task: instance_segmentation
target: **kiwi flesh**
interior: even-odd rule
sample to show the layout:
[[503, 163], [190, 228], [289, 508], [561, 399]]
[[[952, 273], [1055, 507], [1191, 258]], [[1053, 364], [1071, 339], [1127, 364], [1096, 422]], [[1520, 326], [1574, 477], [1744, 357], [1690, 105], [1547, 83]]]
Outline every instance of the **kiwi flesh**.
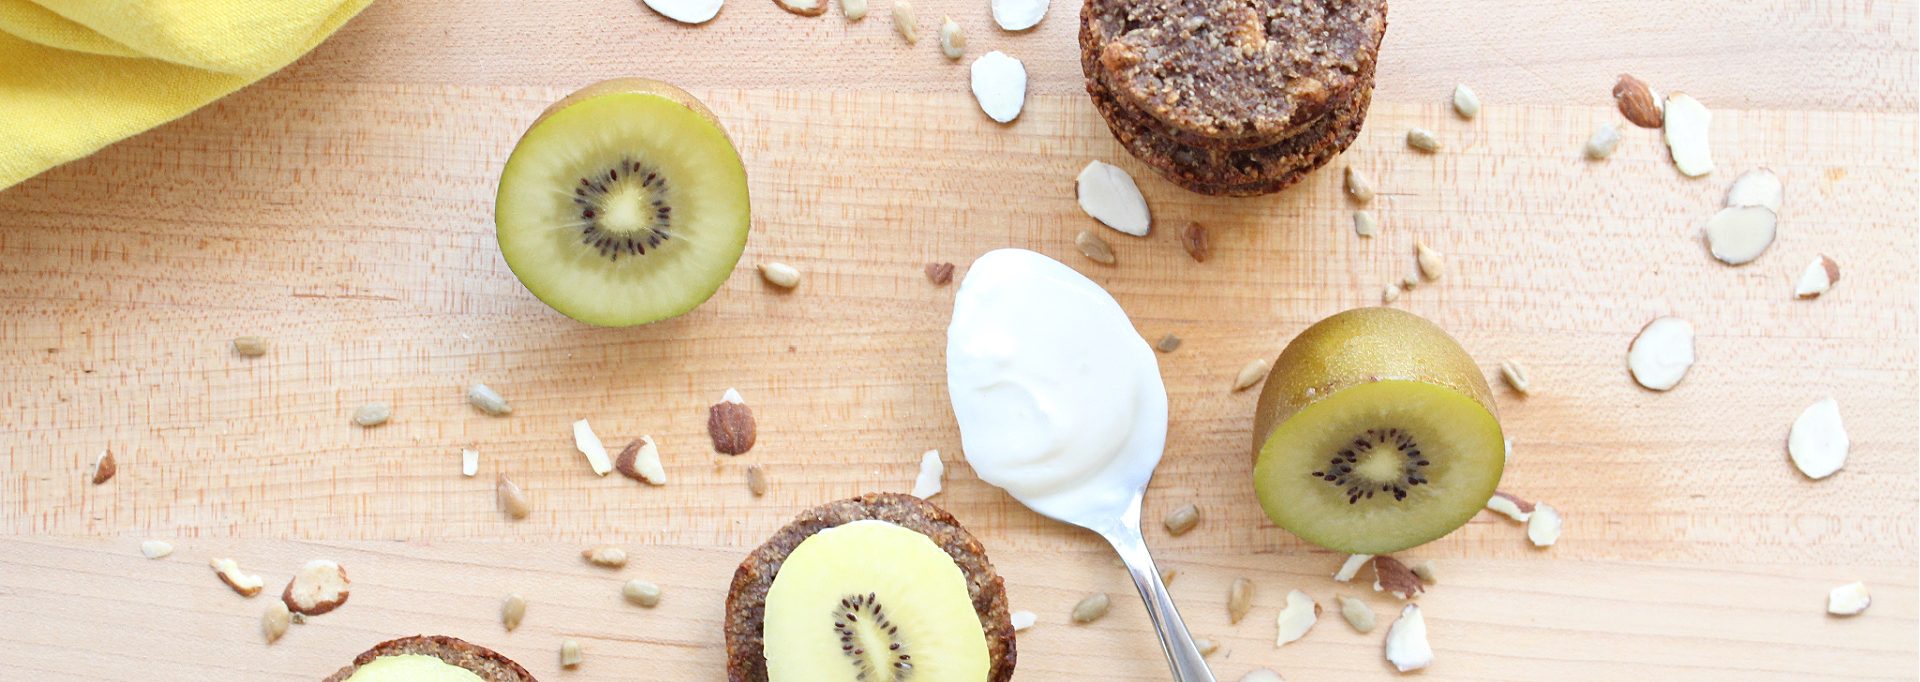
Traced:
[[749, 226], [749, 203], [745, 167], [717, 117], [691, 94], [659, 81], [630, 78], [592, 84], [550, 106], [524, 133], [503, 168], [496, 200], [496, 232], [502, 255], [515, 275], [537, 298], [563, 314], [589, 324], [614, 327], [644, 324], [684, 314], [712, 296], [724, 282], [743, 253]]
[[767, 680], [774, 682], [978, 682], [989, 678], [990, 662], [986, 637], [969, 594], [966, 576], [952, 558], [926, 535], [884, 521], [860, 520], [822, 530], [803, 541], [786, 557], [767, 594], [763, 627]]
[[1312, 325], [1293, 340], [1273, 363], [1256, 411], [1253, 447], [1255, 488], [1264, 510], [1275, 523], [1305, 540], [1343, 553], [1385, 554], [1429, 542], [1467, 523], [1494, 493], [1504, 467], [1504, 440], [1490, 389], [1477, 365], [1452, 337], [1426, 319], [1393, 308], [1364, 308], [1342, 312]]

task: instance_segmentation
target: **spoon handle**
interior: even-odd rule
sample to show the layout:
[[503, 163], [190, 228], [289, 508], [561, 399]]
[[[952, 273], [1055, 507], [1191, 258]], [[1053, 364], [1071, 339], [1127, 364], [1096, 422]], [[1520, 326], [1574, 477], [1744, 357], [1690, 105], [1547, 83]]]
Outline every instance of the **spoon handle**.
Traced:
[[1145, 603], [1148, 615], [1155, 629], [1176, 682], [1216, 682], [1178, 612], [1152, 559], [1139, 530], [1136, 525], [1103, 533], [1121, 557]]

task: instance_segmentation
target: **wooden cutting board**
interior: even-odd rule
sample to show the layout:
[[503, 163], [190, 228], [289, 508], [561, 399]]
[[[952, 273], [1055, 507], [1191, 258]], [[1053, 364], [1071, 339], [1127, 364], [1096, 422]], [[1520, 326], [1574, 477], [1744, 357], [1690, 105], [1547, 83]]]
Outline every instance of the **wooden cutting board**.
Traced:
[[[950, 469], [941, 502], [984, 539], [1017, 607], [1040, 615], [1020, 640], [1020, 680], [1167, 680], [1167, 672], [1124, 574], [1095, 536], [1043, 520], [976, 479], [963, 461], [943, 387], [942, 342], [954, 288], [930, 285], [921, 267], [1015, 245], [1052, 254], [1109, 287], [1147, 337], [1178, 333], [1186, 345], [1160, 358], [1173, 408], [1167, 455], [1145, 503], [1151, 542], [1193, 630], [1222, 644], [1210, 661], [1222, 681], [1268, 665], [1296, 681], [1392, 678], [1378, 632], [1361, 636], [1329, 612], [1305, 640], [1275, 650], [1273, 619], [1288, 589], [1363, 596], [1385, 622], [1399, 603], [1329, 576], [1344, 558], [1306, 545], [1265, 521], [1248, 486], [1252, 392], [1230, 393], [1233, 374], [1323, 315], [1377, 302], [1381, 286], [1411, 272], [1417, 240], [1448, 254], [1446, 277], [1396, 302], [1449, 328], [1490, 374], [1508, 357], [1531, 366], [1534, 395], [1498, 394], [1515, 453], [1503, 487], [1565, 511], [1566, 534], [1551, 550], [1532, 549], [1519, 525], [1490, 514], [1402, 558], [1435, 560], [1441, 582], [1422, 598], [1438, 659], [1424, 680], [1911, 680], [1917, 671], [1917, 436], [1916, 3], [1396, 2], [1371, 117], [1358, 142], [1330, 167], [1281, 195], [1236, 201], [1184, 194], [1124, 155], [1081, 91], [1072, 2], [1026, 35], [998, 31], [981, 0], [921, 0], [922, 36], [950, 14], [969, 32], [971, 56], [998, 48], [1026, 61], [1033, 80], [1025, 114], [1008, 127], [987, 121], [967, 94], [967, 68], [893, 34], [884, 2], [863, 22], [792, 16], [761, 0], [733, 0], [710, 26], [683, 28], [627, 2], [379, 2], [300, 64], [187, 118], [0, 193], [0, 634], [5, 679], [318, 679], [382, 639], [421, 632], [454, 635], [504, 651], [546, 679], [721, 680], [721, 606], [730, 572], [746, 551], [806, 506], [866, 491], [908, 489], [921, 451], [940, 448]], [[498, 170], [520, 131], [545, 105], [580, 84], [612, 75], [655, 75], [690, 87], [723, 117], [749, 166], [755, 226], [745, 259], [715, 298], [686, 317], [638, 329], [590, 329], [549, 311], [515, 282], [493, 244], [491, 210]], [[1623, 70], [1712, 107], [1715, 174], [1691, 181], [1675, 173], [1655, 132], [1633, 128], [1610, 161], [1583, 161], [1580, 147], [1597, 124], [1616, 121], [1608, 88]], [[276, 589], [303, 560], [336, 558], [355, 578], [351, 603], [265, 646], [256, 625], [267, 598], [239, 599], [205, 568], [214, 556], [233, 556]], [[1766, 165], [1786, 181], [1779, 239], [1757, 263], [1734, 269], [1711, 260], [1696, 234], [1736, 174]], [[1157, 228], [1144, 240], [1106, 233], [1120, 260], [1110, 268], [1080, 258], [1071, 238], [1093, 224], [1074, 204], [1072, 178], [1092, 158], [1131, 169], [1151, 203]], [[1636, 329], [1662, 313], [1688, 317], [1699, 330], [1699, 362], [1676, 391], [1655, 395], [1630, 382], [1622, 358]], [[592, 475], [570, 442], [569, 423], [586, 417], [612, 442], [651, 433], [660, 443], [673, 482], [659, 489]], [[1782, 443], [1800, 409], [1835, 396], [1854, 442], [1845, 470], [1810, 482], [1788, 465]], [[759, 415], [759, 446], [737, 459], [713, 455], [703, 432], [707, 406], [736, 386]], [[1337, 170], [1353, 164], [1375, 176], [1380, 236], [1355, 238]], [[1793, 278], [1822, 252], [1840, 262], [1844, 279], [1820, 300], [1794, 300]], [[1823, 614], [1828, 588], [1857, 579], [1871, 586], [1873, 608], [1854, 619]], [[494, 474], [509, 474], [531, 492], [534, 514], [514, 523], [494, 509]], [[1231, 626], [1222, 607], [1227, 584], [1242, 575], [1258, 583], [1253, 616]], [[508, 419], [478, 415], [461, 396], [472, 381], [496, 387], [516, 409]], [[1114, 595], [1113, 613], [1087, 627], [1066, 621], [1072, 603], [1096, 590]], [[620, 572], [584, 565], [580, 548], [618, 542], [637, 557]], [[752, 269], [774, 259], [807, 273], [797, 292], [770, 290]], [[1213, 230], [1214, 259], [1191, 262], [1176, 236], [1189, 220]], [[1477, 120], [1459, 120], [1443, 104], [1457, 81], [1473, 85], [1486, 105]], [[633, 576], [665, 586], [658, 609], [625, 606], [618, 585]], [[1204, 510], [1196, 532], [1169, 538], [1157, 520], [1186, 502]], [[348, 416], [370, 400], [393, 404], [391, 424], [363, 431]], [[524, 627], [504, 633], [497, 606], [512, 591], [531, 602]], [[1447, 151], [1423, 156], [1401, 142], [1409, 126], [1435, 129]], [[100, 487], [84, 480], [95, 454], [112, 447], [120, 474]], [[273, 340], [265, 358], [236, 358], [228, 340], [253, 333]], [[586, 664], [562, 673], [555, 654], [563, 637], [585, 643]], [[756, 499], [743, 483], [748, 464], [765, 466], [772, 490]], [[136, 548], [147, 537], [174, 541], [174, 556], [150, 562]], [[459, 475], [460, 449], [481, 451], [481, 477]]]

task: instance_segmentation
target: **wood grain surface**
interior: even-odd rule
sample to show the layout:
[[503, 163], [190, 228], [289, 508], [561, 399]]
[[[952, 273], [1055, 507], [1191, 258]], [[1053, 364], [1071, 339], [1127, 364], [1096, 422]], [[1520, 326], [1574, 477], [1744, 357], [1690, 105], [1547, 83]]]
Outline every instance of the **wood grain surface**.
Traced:
[[[289, 70], [179, 121], [0, 193], [0, 656], [9, 679], [319, 679], [380, 639], [426, 631], [498, 648], [546, 679], [721, 680], [720, 618], [726, 580], [746, 552], [805, 506], [869, 490], [908, 490], [923, 449], [946, 453], [948, 488], [937, 499], [985, 541], [1017, 607], [1041, 614], [1020, 640], [1019, 680], [1166, 680], [1166, 669], [1123, 573], [1096, 537], [1042, 519], [971, 475], [945, 398], [942, 347], [954, 288], [928, 284], [920, 268], [1014, 245], [1054, 255], [1110, 288], [1146, 337], [1176, 332], [1186, 344], [1160, 358], [1173, 408], [1167, 455], [1146, 501], [1149, 526], [1179, 504], [1198, 503], [1205, 521], [1185, 536], [1148, 535], [1195, 632], [1225, 643], [1211, 661], [1222, 681], [1268, 665], [1296, 681], [1394, 678], [1379, 644], [1328, 613], [1304, 640], [1275, 650], [1273, 620], [1288, 589], [1362, 595], [1387, 619], [1396, 600], [1328, 579], [1343, 557], [1306, 545], [1264, 520], [1247, 483], [1253, 394], [1228, 391], [1235, 372], [1322, 316], [1377, 301], [1381, 286], [1412, 272], [1416, 240], [1448, 254], [1447, 275], [1396, 302], [1449, 328], [1490, 374], [1508, 357], [1532, 368], [1534, 395], [1498, 394], [1515, 453], [1502, 487], [1564, 510], [1567, 532], [1551, 550], [1532, 549], [1520, 526], [1490, 514], [1404, 558], [1436, 560], [1442, 581], [1422, 598], [1438, 658], [1425, 680], [1913, 680], [1920, 665], [1920, 315], [1916, 2], [1399, 3], [1394, 6], [1371, 119], [1348, 153], [1289, 192], [1245, 201], [1185, 194], [1124, 155], [1080, 90], [1071, 2], [1028, 34], [999, 32], [978, 0], [918, 3], [925, 30], [950, 14], [969, 31], [971, 55], [999, 48], [1025, 60], [1033, 78], [1026, 112], [1011, 126], [987, 121], [966, 92], [966, 68], [892, 34], [883, 4], [864, 22], [790, 16], [769, 2], [734, 0], [710, 26], [678, 27], [631, 1], [578, 3], [381, 2]], [[721, 116], [748, 164], [755, 222], [746, 257], [714, 299], [686, 317], [634, 330], [590, 329], [551, 312], [517, 284], [496, 250], [490, 213], [499, 168], [520, 132], [546, 104], [585, 82], [618, 74], [666, 77], [697, 93]], [[1586, 162], [1580, 146], [1597, 123], [1617, 120], [1607, 90], [1622, 70], [1712, 107], [1716, 174], [1691, 181], [1674, 172], [1656, 132], [1630, 128], [1612, 160]], [[305, 559], [336, 558], [355, 579], [351, 602], [266, 646], [257, 629], [266, 597], [243, 601], [205, 568], [213, 556], [233, 556], [276, 589]], [[1091, 158], [1132, 170], [1153, 207], [1156, 229], [1144, 240], [1108, 232], [1120, 262], [1107, 268], [1077, 255], [1073, 175]], [[1779, 239], [1758, 262], [1734, 269], [1711, 260], [1697, 234], [1736, 174], [1766, 165], [1786, 184]], [[1672, 393], [1639, 390], [1625, 373], [1624, 350], [1642, 323], [1681, 314], [1699, 329], [1699, 363]], [[1844, 471], [1815, 483], [1786, 462], [1785, 432], [1802, 407], [1836, 397], [1854, 444]], [[594, 476], [572, 446], [568, 423], [583, 417], [611, 443], [653, 434], [673, 481], [662, 488]], [[736, 386], [759, 417], [759, 445], [738, 459], [713, 454], [705, 434], [706, 407]], [[1380, 237], [1356, 239], [1336, 171], [1351, 164], [1375, 176]], [[1843, 280], [1817, 301], [1794, 300], [1793, 278], [1822, 252], [1842, 264]], [[1871, 586], [1874, 606], [1857, 618], [1824, 615], [1827, 589], [1856, 579]], [[533, 515], [511, 522], [494, 507], [493, 475], [510, 475], [531, 493]], [[1234, 576], [1258, 582], [1254, 615], [1229, 626], [1221, 603]], [[577, 551], [598, 542], [622, 542], [638, 559], [622, 572], [585, 565]], [[1180, 249], [1177, 230], [1191, 219], [1213, 230], [1215, 258], [1197, 265]], [[491, 384], [515, 406], [510, 418], [480, 415], [462, 397], [471, 382]], [[1112, 592], [1116, 609], [1091, 627], [1066, 622], [1072, 604], [1090, 591]], [[752, 265], [769, 259], [798, 265], [807, 279], [790, 294], [761, 283]], [[623, 604], [618, 584], [638, 575], [666, 586], [657, 610]], [[1479, 91], [1485, 111], [1466, 122], [1443, 106], [1456, 81]], [[501, 630], [497, 605], [511, 591], [533, 603], [520, 631]], [[371, 430], [349, 424], [354, 408], [372, 400], [393, 404], [393, 421]], [[1448, 151], [1421, 156], [1401, 142], [1410, 125], [1436, 129]], [[102, 448], [116, 452], [119, 476], [93, 487], [87, 469]], [[556, 652], [564, 636], [586, 643], [586, 664], [561, 672]], [[227, 345], [247, 333], [272, 339], [267, 356], [241, 359]], [[756, 499], [743, 483], [749, 463], [768, 469], [772, 490]], [[137, 552], [146, 537], [174, 541], [175, 556], [151, 562]], [[481, 477], [458, 474], [462, 447], [481, 451]]]

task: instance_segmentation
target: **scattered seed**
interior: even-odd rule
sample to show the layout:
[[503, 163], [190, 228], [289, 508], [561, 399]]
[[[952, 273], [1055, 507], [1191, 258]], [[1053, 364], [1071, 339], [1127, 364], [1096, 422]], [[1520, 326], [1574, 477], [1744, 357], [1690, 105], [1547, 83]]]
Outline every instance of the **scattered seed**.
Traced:
[[570, 668], [578, 666], [582, 662], [583, 656], [581, 645], [575, 639], [564, 639], [560, 651], [560, 663], [563, 668]]
[[477, 451], [469, 449], [462, 449], [462, 474], [467, 477], [472, 477], [476, 475], [478, 470], [479, 454]]
[[140, 548], [142, 555], [149, 559], [158, 559], [163, 558], [171, 554], [173, 550], [173, 546], [168, 542], [160, 540], [146, 540], [141, 543]]
[[760, 464], [754, 464], [747, 467], [747, 481], [750, 492], [756, 497], [765, 495], [768, 489], [768, 479], [764, 469]]
[[1211, 639], [1202, 637], [1194, 639], [1194, 644], [1198, 652], [1202, 657], [1207, 657], [1216, 652], [1219, 648], [1219, 644]]
[[1516, 359], [1510, 358], [1502, 361], [1500, 368], [1501, 376], [1510, 387], [1521, 395], [1530, 395], [1530, 383], [1529, 376], [1524, 366]]
[[1406, 140], [1408, 145], [1418, 150], [1429, 153], [1433, 153], [1441, 150], [1441, 144], [1433, 132], [1423, 128], [1412, 128], [1407, 131]]
[[1729, 187], [1725, 204], [1730, 207], [1745, 206], [1763, 206], [1776, 213], [1780, 210], [1783, 194], [1783, 186], [1778, 176], [1768, 168], [1758, 168], [1744, 173], [1735, 179]]
[[489, 415], [500, 416], [511, 414], [511, 408], [500, 394], [484, 384], [476, 383], [468, 388], [467, 397], [470, 403], [476, 408]]
[[1363, 210], [1356, 210], [1352, 215], [1355, 233], [1361, 238], [1371, 238], [1377, 233], [1378, 227], [1376, 219], [1370, 212]]
[[292, 612], [290, 615], [290, 623], [293, 625], [305, 625], [307, 619], [306, 615], [298, 612]]
[[1189, 222], [1181, 234], [1182, 245], [1185, 251], [1197, 262], [1204, 263], [1210, 258], [1211, 252], [1210, 233], [1205, 226], [1197, 222]]
[[364, 428], [369, 428], [383, 424], [391, 418], [391, 407], [385, 403], [375, 402], [362, 405], [356, 411], [352, 419], [354, 423]]
[[232, 347], [237, 354], [243, 357], [259, 357], [265, 355], [269, 347], [268, 341], [264, 337], [254, 336], [243, 336], [232, 339]]
[[1239, 577], [1231, 583], [1228, 593], [1226, 605], [1231, 624], [1237, 624], [1247, 615], [1251, 608], [1254, 589], [1254, 583], [1247, 578]]
[[1612, 93], [1621, 114], [1636, 126], [1653, 129], [1661, 128], [1663, 124], [1663, 99], [1644, 82], [1628, 74], [1620, 74]]
[[1431, 249], [1422, 242], [1416, 244], [1417, 263], [1420, 275], [1427, 280], [1433, 281], [1441, 278], [1444, 268], [1444, 255]]
[[945, 17], [939, 32], [939, 36], [942, 53], [949, 59], [957, 60], [964, 56], [966, 40], [963, 30], [958, 23], [949, 17]]
[[911, 45], [917, 43], [917, 16], [911, 3], [906, 0], [894, 0], [892, 7], [892, 19], [895, 30]]
[[1385, 658], [1401, 673], [1424, 668], [1433, 662], [1433, 652], [1427, 639], [1427, 630], [1420, 608], [1414, 604], [1407, 604], [1403, 609], [1400, 617], [1389, 628], [1385, 641]]
[[1170, 534], [1176, 536], [1182, 535], [1192, 530], [1201, 521], [1197, 506], [1191, 503], [1179, 507], [1170, 512], [1164, 520], [1164, 525]]
[[1867, 587], [1861, 582], [1855, 582], [1833, 588], [1830, 592], [1828, 601], [1827, 612], [1834, 615], [1847, 616], [1857, 615], [1869, 607], [1871, 600]]
[[1432, 560], [1422, 560], [1410, 566], [1410, 570], [1423, 582], [1429, 584], [1437, 584], [1437, 579], [1435, 571], [1435, 566]]
[[1259, 383], [1266, 376], [1269, 366], [1268, 361], [1264, 359], [1255, 359], [1244, 366], [1237, 375], [1233, 387], [1233, 391], [1241, 391], [1249, 388]]
[[1467, 86], [1459, 83], [1453, 93], [1452, 103], [1454, 109], [1459, 116], [1466, 119], [1473, 119], [1480, 111], [1480, 102], [1476, 94]]
[[1527, 522], [1527, 534], [1534, 547], [1547, 547], [1553, 545], [1557, 540], [1561, 533], [1563, 522], [1561, 515], [1549, 505], [1542, 503], [1536, 505]]
[[503, 475], [497, 477], [497, 500], [500, 507], [510, 518], [515, 520], [524, 519], [530, 512], [530, 505], [521, 488]]
[[640, 606], [650, 608], [657, 606], [662, 596], [662, 590], [657, 584], [638, 579], [633, 579], [626, 582], [622, 588], [622, 594], [629, 601]]
[[866, 0], [841, 0], [841, 6], [846, 19], [850, 22], [856, 22], [863, 18], [867, 13], [868, 5]]
[[1376, 623], [1374, 614], [1364, 601], [1349, 596], [1341, 595], [1337, 597], [1341, 605], [1342, 615], [1357, 632], [1368, 633], [1374, 628]]
[[1165, 353], [1171, 353], [1178, 349], [1182, 343], [1182, 339], [1176, 335], [1168, 333], [1155, 342], [1154, 346], [1157, 351]]
[[910, 492], [913, 496], [926, 499], [943, 491], [945, 467], [940, 457], [938, 450], [927, 450], [921, 457], [918, 473]]
[[285, 634], [291, 622], [291, 612], [285, 603], [279, 600], [271, 600], [262, 617], [261, 626], [267, 643], [272, 644]]
[[1828, 291], [1839, 280], [1840, 272], [1837, 263], [1827, 256], [1821, 255], [1816, 259], [1808, 264], [1795, 284], [1795, 296], [1802, 299], [1815, 298]]
[[511, 631], [517, 628], [524, 618], [527, 604], [523, 597], [516, 593], [508, 596], [503, 603], [501, 610], [501, 620], [506, 630]]
[[1348, 166], [1345, 170], [1345, 184], [1346, 190], [1351, 197], [1357, 201], [1364, 204], [1370, 202], [1375, 196], [1375, 191], [1371, 178], [1355, 166]]
[[1016, 632], [1025, 630], [1030, 628], [1037, 623], [1037, 614], [1030, 611], [1015, 611], [1009, 615], [1010, 624]]
[[1388, 304], [1392, 303], [1398, 299], [1402, 290], [1397, 284], [1390, 284], [1383, 287], [1381, 298], [1383, 304]]
[[107, 449], [97, 456], [93, 468], [91, 479], [92, 485], [100, 485], [113, 478], [117, 471], [117, 462], [111, 450]]
[[1684, 176], [1697, 177], [1711, 173], [1715, 168], [1711, 155], [1709, 136], [1711, 113], [1697, 100], [1682, 93], [1674, 93], [1667, 98], [1664, 108], [1663, 131], [1674, 165]]
[[1110, 606], [1110, 599], [1106, 593], [1097, 593], [1086, 597], [1079, 601], [1073, 609], [1071, 615], [1072, 622], [1084, 624], [1093, 622], [1106, 614]]
[[1763, 254], [1775, 239], [1777, 228], [1777, 217], [1773, 211], [1763, 206], [1740, 206], [1721, 209], [1708, 220], [1703, 231], [1711, 253], [1717, 260], [1730, 265], [1742, 265], [1753, 261]]
[[1089, 259], [1102, 264], [1111, 265], [1115, 264], [1117, 259], [1109, 244], [1102, 238], [1091, 231], [1083, 229], [1075, 236], [1075, 244], [1083, 255]]
[[592, 564], [603, 567], [616, 568], [625, 566], [628, 562], [628, 555], [626, 551], [618, 546], [608, 545], [601, 545], [582, 551], [581, 556]]
[[800, 283], [801, 274], [795, 267], [779, 262], [760, 263], [759, 271], [763, 278], [771, 284], [786, 289], [792, 289]]
[[938, 263], [930, 263], [925, 266], [925, 273], [930, 282], [937, 286], [943, 286], [951, 282], [955, 268], [954, 264], [950, 262], [940, 262]]
[[1600, 124], [1590, 137], [1585, 146], [1585, 153], [1588, 158], [1595, 160], [1603, 160], [1609, 157], [1615, 150], [1621, 140], [1621, 129], [1617, 124], [1609, 122]]
[[1419, 284], [1419, 279], [1413, 275], [1404, 276], [1398, 285], [1405, 290], [1410, 291], [1416, 288]]
[[1849, 454], [1850, 438], [1845, 429], [1836, 401], [1829, 396], [1805, 408], [1792, 424], [1788, 437], [1787, 448], [1791, 461], [1795, 467], [1810, 479], [1819, 480], [1832, 475], [1843, 467]]
[[1276, 618], [1277, 635], [1276, 640], [1276, 647], [1283, 646], [1300, 639], [1314, 626], [1321, 609], [1318, 603], [1300, 589], [1289, 590], [1286, 600], [1286, 605]]

